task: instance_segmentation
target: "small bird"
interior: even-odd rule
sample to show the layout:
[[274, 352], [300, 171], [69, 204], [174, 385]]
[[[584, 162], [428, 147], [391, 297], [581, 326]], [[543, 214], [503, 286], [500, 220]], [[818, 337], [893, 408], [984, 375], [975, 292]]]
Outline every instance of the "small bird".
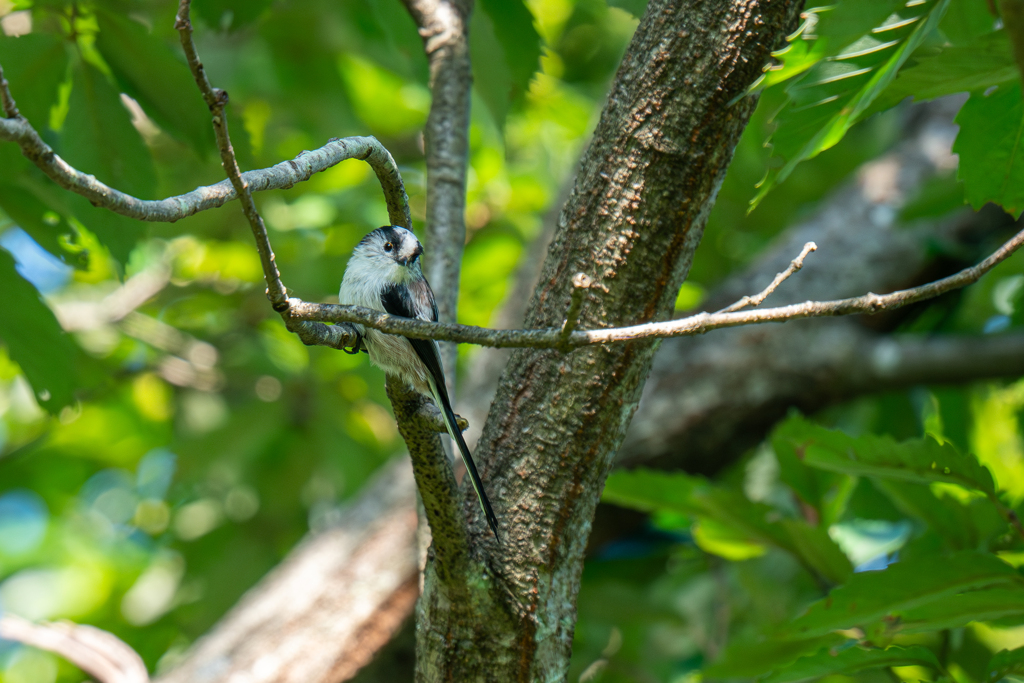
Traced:
[[[340, 288], [339, 303], [385, 311], [393, 315], [436, 322], [438, 313], [433, 293], [422, 272], [419, 258], [423, 252], [422, 246], [410, 229], [396, 226], [383, 226], [367, 234], [356, 247], [347, 265]], [[355, 325], [362, 336], [361, 340], [372, 362], [387, 373], [403, 380], [416, 392], [431, 397], [441, 413], [448, 432], [458, 445], [470, 479], [491, 530], [500, 541], [497, 519], [491, 507], [468, 447], [458, 426], [447, 391], [438, 345], [434, 340], [413, 339]]]

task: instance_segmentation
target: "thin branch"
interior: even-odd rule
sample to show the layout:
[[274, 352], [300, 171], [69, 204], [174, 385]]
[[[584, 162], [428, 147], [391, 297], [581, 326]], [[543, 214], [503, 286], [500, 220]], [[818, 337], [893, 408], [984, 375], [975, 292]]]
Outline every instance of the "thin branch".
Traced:
[[443, 340], [503, 348], [572, 348], [653, 338], [668, 338], [702, 334], [715, 329], [807, 318], [879, 313], [933, 298], [973, 283], [1024, 245], [1024, 229], [983, 261], [948, 277], [917, 287], [881, 295], [870, 293], [857, 297], [828, 301], [808, 301], [804, 303], [760, 310], [711, 313], [701, 313], [681, 319], [616, 328], [572, 332], [567, 341], [563, 341], [561, 328], [501, 330], [454, 324], [434, 323], [400, 317], [361, 307], [309, 303], [289, 298], [288, 316], [296, 320], [311, 320], [342, 323], [357, 323], [385, 332], [414, 338]]
[[101, 683], [148, 683], [149, 677], [143, 660], [133, 649], [114, 635], [91, 626], [77, 625], [66, 622], [36, 624], [11, 614], [0, 615], [0, 639], [17, 642], [54, 653], [64, 658]]
[[793, 260], [785, 271], [778, 273], [771, 283], [757, 295], [744, 297], [738, 301], [722, 309], [717, 313], [726, 313], [738, 311], [748, 306], [758, 306], [787, 279], [802, 268], [804, 260], [809, 253], [817, 249], [817, 245], [813, 242], [807, 242], [800, 254]]
[[224, 108], [228, 101], [228, 92], [213, 87], [198, 56], [192, 36], [193, 32], [189, 16], [191, 0], [181, 0], [174, 28], [179, 31], [181, 42], [189, 67], [206, 103], [212, 114], [212, 118], [223, 167], [242, 205], [243, 211], [250, 224], [260, 257], [267, 285], [267, 296], [276, 311], [287, 309], [287, 293], [280, 276], [264, 222], [255, 205], [251, 192], [242, 177], [230, 139]]
[[574, 288], [571, 295], [570, 305], [567, 311], [565, 320], [561, 329], [560, 338], [563, 345], [568, 345], [569, 340], [578, 323], [586, 292], [592, 283], [592, 281], [585, 273], [577, 273], [573, 278], [573, 284]]
[[[427, 173], [426, 252], [424, 256], [424, 273], [433, 288], [438, 309], [438, 319], [443, 322], [455, 322], [463, 250], [466, 239], [465, 213], [472, 78], [468, 37], [468, 27], [473, 0], [402, 0], [418, 28], [430, 68], [431, 107], [424, 131]], [[443, 344], [441, 350], [449, 393], [454, 396], [456, 347], [451, 344]]]
[[8, 82], [4, 76], [2, 68], [0, 66], [0, 104], [7, 119], [22, 119], [22, 118], [10, 91]]

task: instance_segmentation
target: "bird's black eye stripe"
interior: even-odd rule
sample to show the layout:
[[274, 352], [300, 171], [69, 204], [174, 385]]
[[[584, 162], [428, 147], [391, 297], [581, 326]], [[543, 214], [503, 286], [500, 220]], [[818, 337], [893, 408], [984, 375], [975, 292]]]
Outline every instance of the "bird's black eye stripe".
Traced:
[[393, 244], [390, 242], [386, 242], [384, 246], [384, 250], [387, 252], [391, 252], [393, 249]]

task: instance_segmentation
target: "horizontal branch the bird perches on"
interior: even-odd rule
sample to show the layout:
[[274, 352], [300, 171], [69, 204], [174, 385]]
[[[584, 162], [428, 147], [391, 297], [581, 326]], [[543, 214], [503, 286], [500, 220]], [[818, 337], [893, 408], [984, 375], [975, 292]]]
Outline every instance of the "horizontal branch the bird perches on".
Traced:
[[[737, 311], [700, 313], [680, 319], [616, 328], [572, 331], [566, 339], [561, 328], [500, 330], [466, 325], [437, 323], [401, 317], [362, 307], [311, 303], [292, 298], [288, 300], [288, 309], [281, 314], [291, 321], [308, 322], [357, 323], [383, 332], [415, 338], [441, 340], [500, 348], [568, 348], [648, 339], [699, 335], [715, 329], [806, 318], [879, 313], [933, 298], [973, 283], [1024, 245], [1024, 229], [984, 260], [953, 275], [921, 286], [881, 295], [870, 293], [857, 297], [828, 301], [813, 301], [762, 310]], [[772, 282], [767, 289], [775, 289], [786, 277]], [[790, 275], [798, 270], [792, 266], [783, 273]], [[357, 337], [352, 330], [351, 335], [353, 345]], [[758, 299], [759, 295], [750, 298], [751, 302]], [[805, 245], [805, 252], [812, 251]]]

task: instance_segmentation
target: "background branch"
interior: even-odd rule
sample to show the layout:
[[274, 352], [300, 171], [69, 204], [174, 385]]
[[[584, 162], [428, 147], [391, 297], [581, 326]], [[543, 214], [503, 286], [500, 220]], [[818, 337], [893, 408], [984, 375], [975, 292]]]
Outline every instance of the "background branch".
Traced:
[[12, 614], [0, 615], [0, 639], [17, 642], [54, 653], [64, 658], [101, 683], [148, 683], [149, 679], [147, 670], [141, 658], [132, 648], [112, 634], [94, 627], [66, 622], [48, 623], [33, 623]]
[[[422, 37], [430, 71], [431, 106], [424, 131], [427, 174], [426, 250], [424, 256], [424, 274], [434, 290], [440, 322], [455, 322], [462, 255], [466, 238], [465, 211], [472, 77], [468, 39], [468, 26], [473, 7], [473, 0], [403, 0]], [[457, 350], [454, 344], [441, 344], [442, 358], [450, 395], [455, 395], [455, 362]]]

